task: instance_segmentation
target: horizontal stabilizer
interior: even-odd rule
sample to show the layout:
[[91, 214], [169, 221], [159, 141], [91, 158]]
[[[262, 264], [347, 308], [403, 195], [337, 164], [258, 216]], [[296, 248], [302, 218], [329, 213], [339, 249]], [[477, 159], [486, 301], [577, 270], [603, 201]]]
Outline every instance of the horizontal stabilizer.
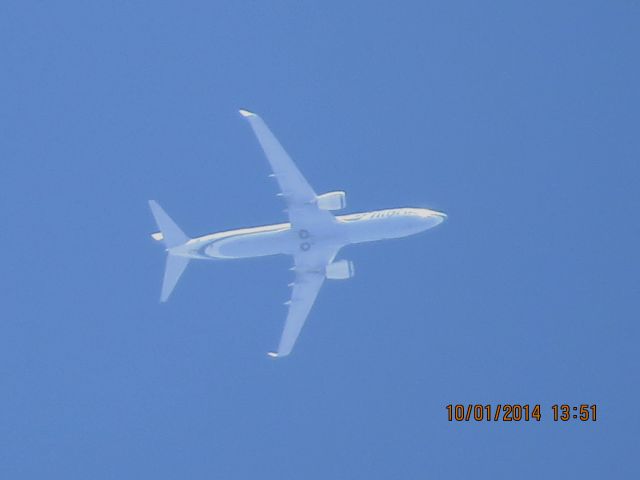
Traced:
[[163, 283], [160, 301], [164, 302], [168, 299], [188, 264], [190, 259], [186, 257], [169, 254], [167, 256]]
[[184, 248], [178, 249], [174, 248], [186, 244], [190, 239], [184, 233], [166, 213], [155, 200], [150, 200], [149, 205], [158, 227], [160, 231], [152, 234], [152, 238], [157, 241], [163, 241], [167, 250], [167, 256], [160, 301], [164, 302], [168, 299], [188, 264], [190, 259], [188, 256], [184, 256]]
[[185, 244], [190, 239], [184, 233], [166, 213], [156, 201], [150, 199], [149, 205], [158, 227], [162, 235], [165, 244], [167, 248], [172, 248], [176, 246]]

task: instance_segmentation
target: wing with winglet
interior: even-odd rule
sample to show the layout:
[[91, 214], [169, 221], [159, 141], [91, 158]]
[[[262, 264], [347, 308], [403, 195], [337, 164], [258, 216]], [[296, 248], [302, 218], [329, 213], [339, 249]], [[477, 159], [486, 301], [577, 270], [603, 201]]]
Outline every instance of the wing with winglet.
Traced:
[[[240, 110], [240, 114], [248, 120], [270, 164], [272, 171], [271, 176], [276, 179], [280, 188], [279, 196], [285, 200], [292, 229], [299, 231], [302, 239], [307, 238], [310, 232], [335, 224], [335, 217], [329, 211], [320, 209], [317, 203], [317, 195], [279, 142], [259, 116], [246, 110]], [[301, 251], [294, 255], [295, 280], [292, 286], [292, 298], [286, 303], [289, 307], [287, 317], [277, 352], [268, 352], [271, 357], [282, 357], [290, 354], [326, 277], [326, 268], [334, 259], [339, 249], [335, 247], [317, 248], [317, 244], [309, 249]], [[311, 247], [311, 242], [306, 245]]]
[[291, 298], [288, 302], [289, 310], [277, 352], [268, 352], [271, 357], [282, 357], [290, 354], [306, 320], [324, 281], [326, 266], [332, 262], [339, 250], [332, 248], [319, 251], [302, 252], [294, 256], [295, 264], [293, 269], [296, 275]]
[[287, 210], [293, 229], [306, 229], [310, 226], [335, 222], [334, 216], [328, 211], [319, 209], [316, 202], [317, 195], [290, 157], [262, 119], [257, 114], [244, 110], [240, 110], [240, 114], [248, 120], [270, 164], [272, 171], [272, 175], [277, 181], [280, 188], [279, 196], [283, 198], [287, 204]]

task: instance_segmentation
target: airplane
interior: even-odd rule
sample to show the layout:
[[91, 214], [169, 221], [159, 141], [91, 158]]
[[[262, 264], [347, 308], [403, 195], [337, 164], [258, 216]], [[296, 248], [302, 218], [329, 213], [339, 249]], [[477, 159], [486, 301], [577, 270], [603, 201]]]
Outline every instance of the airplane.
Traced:
[[280, 191], [277, 195], [284, 200], [289, 222], [225, 231], [194, 238], [187, 237], [155, 200], [150, 200], [149, 204], [159, 231], [151, 235], [154, 240], [163, 241], [167, 253], [166, 264], [160, 300], [166, 302], [191, 259], [233, 259], [282, 254], [292, 256], [295, 279], [290, 285], [293, 294], [287, 302], [288, 312], [277, 351], [267, 353], [272, 357], [284, 357], [290, 354], [320, 290], [325, 280], [342, 280], [354, 277], [354, 266], [352, 260], [334, 260], [341, 248], [347, 245], [409, 236], [437, 226], [446, 219], [446, 214], [425, 208], [394, 208], [335, 216], [332, 212], [346, 208], [346, 194], [343, 190], [317, 195], [280, 143], [257, 114], [242, 109], [238, 112], [248, 121], [270, 164], [272, 172], [269, 176], [277, 181]]

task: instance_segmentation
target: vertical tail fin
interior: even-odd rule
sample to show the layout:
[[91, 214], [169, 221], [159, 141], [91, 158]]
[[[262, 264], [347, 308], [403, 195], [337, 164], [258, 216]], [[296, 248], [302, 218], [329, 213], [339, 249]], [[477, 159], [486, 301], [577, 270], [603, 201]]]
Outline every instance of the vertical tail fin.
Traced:
[[169, 297], [187, 266], [190, 259], [189, 257], [173, 254], [170, 249], [182, 245], [188, 242], [189, 238], [184, 233], [166, 213], [155, 200], [150, 200], [149, 205], [158, 227], [161, 235], [153, 234], [154, 239], [163, 240], [168, 252], [160, 300], [161, 302], [165, 302]]

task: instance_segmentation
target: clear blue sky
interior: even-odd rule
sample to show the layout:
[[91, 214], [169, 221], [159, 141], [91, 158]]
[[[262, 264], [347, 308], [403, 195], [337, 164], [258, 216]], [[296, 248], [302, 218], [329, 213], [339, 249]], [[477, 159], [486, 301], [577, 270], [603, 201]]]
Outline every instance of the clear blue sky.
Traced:
[[[0, 208], [2, 253], [0, 344], [0, 479], [143, 479], [638, 478], [640, 418], [638, 381], [640, 229], [640, 2], [622, 0], [541, 2], [407, 2], [387, 7], [360, 2], [61, 2], [4, 1], [0, 6]], [[276, 346], [284, 320], [290, 259], [282, 257], [191, 265], [166, 306], [158, 303], [164, 259], [162, 249], [147, 236], [155, 229], [146, 201], [157, 198], [189, 235], [285, 220], [265, 161], [251, 132], [236, 110], [242, 106], [261, 113], [317, 191], [347, 190], [349, 211], [406, 206], [430, 207], [448, 212], [449, 220], [432, 231], [407, 239], [344, 249], [341, 256], [356, 262], [356, 278], [325, 285], [292, 357], [274, 362], [264, 354]], [[545, 417], [541, 423], [459, 424], [446, 422], [446, 403], [542, 403]], [[596, 424], [553, 423], [549, 407], [555, 403], [597, 403], [600, 417]]]

